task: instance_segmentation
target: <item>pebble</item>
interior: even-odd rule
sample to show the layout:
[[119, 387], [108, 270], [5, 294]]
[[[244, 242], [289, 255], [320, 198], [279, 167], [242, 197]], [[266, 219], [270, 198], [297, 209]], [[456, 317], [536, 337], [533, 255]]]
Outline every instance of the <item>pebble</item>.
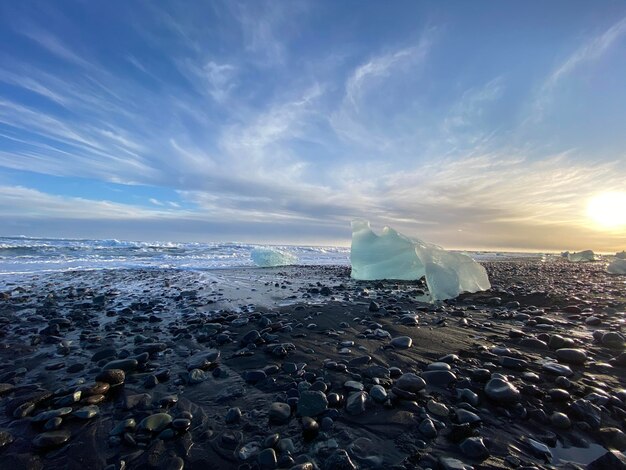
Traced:
[[421, 376], [424, 380], [429, 386], [438, 387], [446, 387], [453, 382], [457, 380], [456, 375], [452, 372], [448, 370], [430, 370], [422, 373]]
[[311, 417], [312, 416], [316, 416], [322, 414], [328, 407], [328, 401], [326, 396], [323, 392], [314, 390], [309, 390], [301, 393], [298, 401], [297, 410], [298, 415]]
[[291, 409], [289, 405], [285, 403], [275, 402], [270, 405], [269, 414], [269, 418], [270, 422], [281, 424], [288, 422], [290, 418], [291, 414]]
[[141, 429], [152, 432], [157, 433], [161, 431], [171, 424], [173, 420], [172, 416], [166, 413], [156, 413], [145, 418], [140, 422], [138, 428]]
[[492, 378], [485, 386], [484, 390], [488, 397], [497, 402], [506, 403], [517, 402], [520, 398], [520, 392], [514, 385], [503, 379], [499, 378]]
[[49, 449], [53, 448], [58, 447], [64, 444], [70, 439], [71, 435], [69, 431], [65, 430], [59, 430], [55, 431], [51, 431], [42, 433], [37, 436], [33, 439], [33, 445], [38, 448], [43, 449]]
[[459, 446], [462, 452], [467, 456], [473, 459], [478, 459], [483, 460], [490, 456], [490, 452], [488, 450], [485, 445], [482, 437], [470, 437], [461, 442]]
[[396, 337], [391, 340], [391, 345], [396, 348], [401, 349], [407, 349], [411, 347], [413, 342], [412, 338], [411, 338], [407, 336], [398, 336], [400, 337]]
[[587, 359], [587, 355], [585, 351], [581, 349], [571, 348], [561, 348], [556, 351], [556, 355], [559, 360], [568, 364], [581, 365], [585, 363]]

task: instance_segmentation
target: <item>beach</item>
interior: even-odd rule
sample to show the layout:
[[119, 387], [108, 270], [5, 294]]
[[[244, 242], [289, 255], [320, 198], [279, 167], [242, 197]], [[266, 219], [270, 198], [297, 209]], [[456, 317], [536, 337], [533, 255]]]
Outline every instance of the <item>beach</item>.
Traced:
[[624, 277], [606, 274], [606, 262], [573, 263], [536, 257], [484, 262], [493, 289], [434, 304], [424, 301], [425, 285], [419, 281], [353, 281], [348, 266], [239, 267], [227, 270], [123, 269], [32, 273], [3, 279], [0, 297], [0, 468], [168, 468], [218, 469], [233, 468], [395, 468], [586, 468], [621, 468], [626, 441], [622, 430], [626, 416], [626, 359], [623, 334], [626, 286]]

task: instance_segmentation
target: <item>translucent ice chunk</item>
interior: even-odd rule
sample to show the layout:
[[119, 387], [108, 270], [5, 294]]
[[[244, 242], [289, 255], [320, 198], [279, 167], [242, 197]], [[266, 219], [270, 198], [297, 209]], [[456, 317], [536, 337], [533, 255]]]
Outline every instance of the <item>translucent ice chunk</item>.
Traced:
[[415, 239], [409, 238], [388, 227], [384, 227], [380, 236], [375, 234], [366, 220], [353, 220], [352, 225], [351, 263], [352, 267], [351, 277], [358, 280], [376, 280], [380, 279], [415, 280], [425, 277], [432, 300], [442, 300], [456, 297], [463, 292], [475, 292], [491, 288], [485, 268], [464, 254], [447, 251], [440, 247]]
[[297, 257], [286, 251], [274, 248], [263, 247], [253, 248], [251, 255], [251, 259], [257, 266], [264, 267], [268, 267], [292, 265], [297, 263]]
[[584, 251], [571, 253], [567, 252], [567, 259], [572, 262], [588, 262], [596, 260], [594, 252], [591, 250], [586, 250]]
[[626, 258], [620, 258], [616, 257], [608, 266], [607, 268], [607, 272], [613, 274], [626, 274]]

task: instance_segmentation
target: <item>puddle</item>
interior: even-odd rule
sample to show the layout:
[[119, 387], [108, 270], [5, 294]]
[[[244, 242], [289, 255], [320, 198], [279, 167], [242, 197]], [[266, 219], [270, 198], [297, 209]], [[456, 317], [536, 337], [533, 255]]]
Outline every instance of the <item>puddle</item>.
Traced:
[[603, 447], [601, 445], [590, 443], [588, 447], [575, 447], [577, 446], [564, 447], [562, 443], [558, 441], [556, 446], [550, 449], [553, 456], [552, 463], [555, 464], [570, 462], [582, 465], [587, 465], [598, 458], [605, 454], [608, 451]]

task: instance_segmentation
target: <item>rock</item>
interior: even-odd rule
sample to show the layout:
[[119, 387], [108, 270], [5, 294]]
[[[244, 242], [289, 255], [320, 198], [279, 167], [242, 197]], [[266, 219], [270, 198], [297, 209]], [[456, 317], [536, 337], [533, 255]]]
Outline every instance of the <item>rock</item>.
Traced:
[[572, 414], [585, 422], [593, 429], [598, 429], [601, 424], [601, 409], [589, 401], [584, 399], [578, 399], [571, 404], [570, 407]]
[[0, 451], [10, 444], [14, 441], [14, 437], [9, 432], [5, 431], [0, 431]]
[[348, 397], [346, 401], [346, 410], [348, 414], [353, 415], [357, 415], [365, 412], [368, 395], [365, 391], [351, 393]]
[[550, 417], [550, 421], [556, 428], [565, 430], [571, 428], [571, 422], [569, 418], [566, 414], [559, 412], [554, 412]]
[[427, 385], [434, 387], [446, 387], [453, 382], [457, 380], [457, 378], [455, 374], [448, 370], [430, 370], [422, 373], [421, 376], [423, 378]]
[[605, 444], [608, 449], [614, 449], [622, 452], [626, 450], [626, 434], [617, 428], [607, 427], [609, 428], [601, 428], [598, 432], [601, 439]]
[[[115, 360], [111, 361], [104, 366], [103, 370], [119, 369], [125, 372], [130, 372], [136, 370], [138, 367], [139, 363], [137, 359], [128, 358], [124, 359]], [[98, 380], [101, 381], [106, 381], [104, 380]]]
[[310, 417], [302, 417], [302, 425], [303, 437], [306, 441], [314, 439], [318, 435], [319, 431], [319, 425], [316, 420]]
[[601, 343], [605, 346], [615, 349], [624, 349], [626, 340], [623, 335], [617, 332], [611, 331], [603, 334], [601, 339]]
[[483, 460], [489, 457], [490, 453], [484, 444], [482, 437], [470, 437], [461, 442], [460, 447], [461, 451], [467, 456], [473, 459]]
[[64, 444], [70, 439], [71, 435], [69, 431], [65, 430], [59, 430], [57, 431], [51, 431], [42, 433], [37, 436], [33, 439], [33, 445], [40, 449], [49, 449], [53, 448], [58, 447]]
[[458, 408], [456, 411], [457, 421], [461, 424], [467, 423], [471, 425], [482, 423], [482, 419], [476, 414], [468, 410], [462, 408]]
[[606, 453], [602, 456], [590, 463], [586, 468], [588, 470], [626, 470], [626, 456], [622, 453], [618, 451], [612, 450]]
[[446, 417], [449, 415], [449, 411], [447, 407], [443, 404], [440, 403], [433, 400], [429, 400], [427, 403], [427, 407], [428, 411], [429, 411], [436, 416], [442, 417]]
[[356, 470], [357, 466], [352, 462], [346, 450], [342, 449], [337, 449], [324, 461], [323, 470]]
[[290, 418], [291, 414], [291, 409], [289, 405], [285, 403], [275, 402], [270, 405], [269, 414], [269, 420], [274, 423], [281, 424], [288, 422]]
[[170, 425], [173, 419], [172, 416], [166, 413], [157, 413], [144, 418], [139, 424], [139, 429], [141, 429], [152, 432], [157, 433], [163, 430]]
[[328, 407], [328, 401], [326, 395], [320, 391], [310, 390], [301, 393], [298, 401], [297, 410], [298, 415], [311, 417], [312, 416], [316, 416], [324, 412]]
[[188, 372], [188, 376], [187, 380], [188, 384], [193, 385], [195, 385], [204, 382], [208, 377], [207, 373], [203, 370], [202, 369], [194, 368]]
[[240, 408], [236, 407], [229, 409], [225, 417], [225, 420], [226, 424], [232, 424], [237, 423], [241, 420], [242, 414]]
[[273, 470], [277, 465], [277, 458], [275, 450], [272, 448], [266, 448], [259, 453], [257, 458], [259, 465], [262, 470]]
[[421, 434], [425, 436], [427, 438], [433, 438], [437, 436], [437, 431], [432, 420], [428, 418], [423, 420], [420, 424], [418, 428]]
[[125, 380], [125, 372], [120, 369], [108, 369], [103, 371], [97, 375], [95, 381], [107, 383], [112, 386], [123, 384]]
[[519, 401], [520, 397], [520, 392], [516, 387], [507, 381], [499, 378], [492, 378], [485, 386], [484, 391], [489, 398], [500, 403], [510, 403]]
[[391, 344], [394, 348], [403, 349], [407, 349], [411, 347], [413, 342], [411, 337], [406, 336], [401, 336], [394, 338], [391, 340]]
[[90, 419], [98, 415], [100, 411], [98, 406], [94, 405], [89, 405], [91, 406], [86, 406], [74, 411], [72, 415], [80, 419]]
[[369, 305], [369, 311], [372, 312], [378, 312], [380, 309], [380, 307], [378, 303], [374, 301], [371, 301]]
[[380, 403], [387, 401], [388, 395], [386, 391], [385, 388], [380, 385], [373, 385], [369, 391], [369, 395], [376, 401]]
[[581, 349], [571, 348], [561, 348], [556, 351], [556, 355], [559, 360], [568, 364], [581, 365], [585, 363], [587, 359], [587, 355], [585, 351]]
[[552, 374], [562, 376], [569, 377], [573, 375], [573, 371], [567, 366], [553, 362], [549, 362], [542, 365], [543, 370]]
[[527, 438], [526, 441], [530, 447], [532, 452], [536, 455], [541, 458], [545, 458], [552, 459], [552, 454], [548, 446], [542, 443], [531, 438]]
[[473, 470], [472, 466], [468, 465], [457, 459], [449, 457], [439, 457], [439, 464], [442, 470]]

